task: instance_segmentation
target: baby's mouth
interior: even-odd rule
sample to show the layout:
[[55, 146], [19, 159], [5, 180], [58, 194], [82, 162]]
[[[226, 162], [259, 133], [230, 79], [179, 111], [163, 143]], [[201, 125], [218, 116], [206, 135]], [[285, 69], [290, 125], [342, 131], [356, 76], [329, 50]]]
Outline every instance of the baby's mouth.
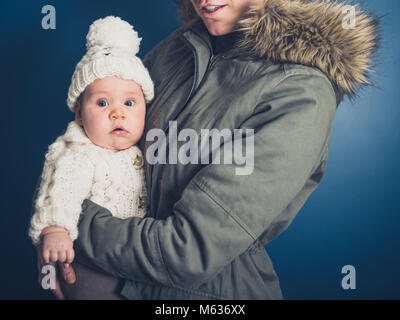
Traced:
[[127, 134], [129, 132], [122, 127], [117, 127], [115, 128], [109, 133], [119, 135]]

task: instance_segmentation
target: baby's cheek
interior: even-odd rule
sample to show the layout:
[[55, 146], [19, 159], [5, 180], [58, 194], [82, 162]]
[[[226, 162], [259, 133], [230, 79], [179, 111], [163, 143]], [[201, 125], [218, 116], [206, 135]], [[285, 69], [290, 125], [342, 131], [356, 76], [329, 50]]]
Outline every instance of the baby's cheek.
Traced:
[[140, 135], [143, 131], [145, 126], [145, 119], [143, 114], [141, 114], [136, 116], [135, 116], [132, 122], [132, 126], [135, 132], [139, 133]]
[[139, 139], [142, 135], [144, 130], [145, 124], [144, 126], [144, 121], [140, 121], [142, 122], [138, 123], [137, 128], [137, 133]]
[[103, 140], [105, 140], [103, 136], [104, 136], [104, 130], [102, 130], [98, 127], [89, 127], [86, 133], [88, 137], [91, 141], [97, 145], [102, 146], [102, 145], [105, 141]]

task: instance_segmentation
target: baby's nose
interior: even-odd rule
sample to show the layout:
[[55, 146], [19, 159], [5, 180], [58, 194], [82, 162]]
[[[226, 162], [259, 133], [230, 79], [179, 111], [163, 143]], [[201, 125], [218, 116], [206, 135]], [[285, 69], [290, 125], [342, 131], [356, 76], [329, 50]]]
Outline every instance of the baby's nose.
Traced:
[[112, 109], [109, 115], [109, 118], [112, 119], [123, 119], [125, 118], [125, 114], [124, 111], [122, 107], [116, 107]]

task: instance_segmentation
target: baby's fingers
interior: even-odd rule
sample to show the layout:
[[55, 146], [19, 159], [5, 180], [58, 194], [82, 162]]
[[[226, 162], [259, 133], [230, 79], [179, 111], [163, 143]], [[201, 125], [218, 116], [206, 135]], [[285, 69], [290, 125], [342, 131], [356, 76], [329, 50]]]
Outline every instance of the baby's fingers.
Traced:
[[55, 263], [56, 261], [57, 263], [58, 258], [58, 254], [57, 250], [51, 250], [50, 253], [50, 261]]
[[66, 262], [68, 264], [69, 264], [73, 262], [75, 254], [73, 249], [69, 249], [68, 251], [67, 249], [66, 255], [67, 253]]
[[58, 261], [61, 262], [65, 262], [67, 258], [67, 255], [66, 250], [59, 250], [57, 254]]
[[45, 264], [49, 264], [50, 262], [50, 251], [48, 250], [43, 250], [42, 253], [42, 257]]

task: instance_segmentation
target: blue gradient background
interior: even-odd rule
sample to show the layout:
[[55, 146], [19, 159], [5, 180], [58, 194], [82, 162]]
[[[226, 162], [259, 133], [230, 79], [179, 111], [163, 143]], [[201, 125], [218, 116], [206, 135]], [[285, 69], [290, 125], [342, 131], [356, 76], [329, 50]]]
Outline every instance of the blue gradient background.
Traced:
[[[362, 90], [355, 103], [343, 102], [337, 112], [332, 138], [327, 171], [319, 187], [311, 196], [290, 227], [267, 247], [281, 281], [281, 285], [285, 299], [400, 299], [400, 237], [399, 232], [400, 218], [399, 189], [400, 173], [398, 162], [400, 141], [399, 78], [399, 17], [400, 3], [396, 0], [368, 0], [363, 6], [382, 18], [382, 47], [378, 57], [377, 72], [371, 77], [378, 87]], [[40, 173], [47, 148], [73, 118], [65, 103], [67, 91], [74, 68], [84, 53], [85, 37], [91, 22], [107, 15], [117, 15], [131, 22], [143, 38], [140, 56], [144, 56], [157, 42], [164, 38], [180, 24], [173, 13], [173, 1], [74, 1], [0, 1], [1, 59], [1, 133], [2, 149], [1, 166], [0, 299], [54, 299], [50, 293], [41, 289], [37, 283], [35, 251], [27, 236], [31, 199], [36, 181]], [[357, 273], [357, 290], [342, 290], [341, 285], [341, 267], [348, 264], [355, 266]], [[56, 7], [56, 30], [41, 30], [41, 9], [46, 3]]]

